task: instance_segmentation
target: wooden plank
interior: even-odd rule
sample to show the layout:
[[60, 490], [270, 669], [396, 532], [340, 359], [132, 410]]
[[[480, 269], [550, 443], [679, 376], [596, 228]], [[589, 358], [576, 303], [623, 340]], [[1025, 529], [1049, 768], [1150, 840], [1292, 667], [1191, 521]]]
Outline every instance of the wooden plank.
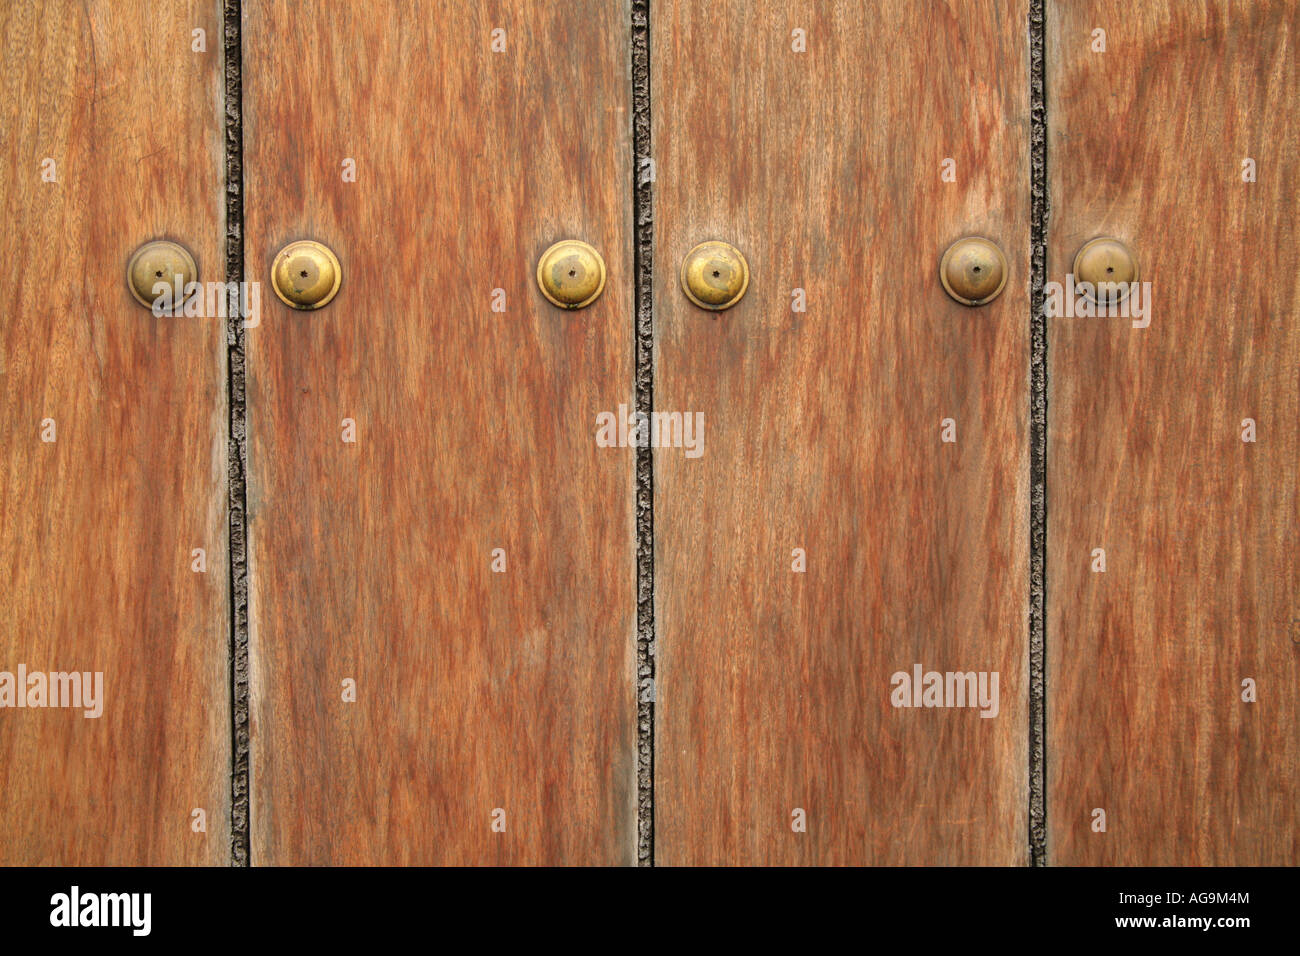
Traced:
[[[663, 1], [652, 5], [655, 183], [656, 408], [705, 414], [703, 455], [690, 460], [680, 448], [656, 451], [658, 725], [656, 858], [665, 864], [1018, 863], [1027, 860], [1028, 95], [1026, 4], [962, 4], [942, 12], [903, 0], [866, 4]], [[892, 708], [891, 676], [918, 663], [927, 670], [1000, 672], [1000, 714], [984, 720], [973, 710]], [[714, 237], [733, 242], [747, 255], [753, 278], [744, 301], [717, 316], [688, 305], [676, 272], [688, 248]], [[937, 279], [939, 257], [950, 242], [972, 232], [994, 238], [1008, 256], [1011, 276], [1001, 297], [986, 307], [969, 309], [948, 299]], [[955, 418], [958, 442], [941, 444], [940, 422]], [[940, 182], [944, 158], [956, 160], [956, 183]], [[807, 573], [792, 573], [794, 548], [807, 551]], [[807, 313], [792, 312], [796, 287], [806, 290]], [[794, 29], [806, 30], [806, 53], [794, 53]], [[807, 831], [793, 832], [794, 809], [806, 812]]]
[[[1300, 349], [1295, 183], [1300, 175], [1300, 79], [1297, 68], [1300, 4], [1287, 0], [1254, 3], [1088, 0], [1050, 3], [1048, 39], [1051, 207], [1049, 278], [1062, 283], [1078, 247], [1095, 235], [1113, 235], [1133, 247], [1152, 292], [1147, 328], [1122, 318], [1050, 319], [1048, 632], [1049, 858], [1059, 864], [1186, 865], [1295, 864], [1300, 858], [1300, 701], [1300, 594], [1297, 576], [1298, 361]], [[1257, 682], [1258, 702], [1242, 702], [1244, 678]], [[1243, 159], [1257, 163], [1257, 182], [1243, 183]], [[1094, 29], [1106, 30], [1106, 52], [1092, 52]], [[1257, 442], [1242, 442], [1245, 418], [1256, 422]], [[1105, 549], [1106, 572], [1093, 572], [1094, 548]], [[1106, 832], [1093, 832], [1094, 809], [1106, 811]]]
[[[632, 354], [628, 19], [619, 4], [585, 0], [549, 10], [526, 2], [338, 5], [319, 18], [303, 18], [299, 3], [258, 1], [245, 4], [245, 128], [247, 269], [263, 278], [282, 243], [307, 236], [332, 246], [345, 272], [339, 297], [320, 313], [292, 313], [268, 296], [268, 319], [248, 335], [252, 834], [253, 864], [466, 863], [628, 863], [635, 855], [634, 538], [633, 451], [595, 447], [595, 415], [632, 400]], [[598, 303], [566, 314], [545, 303], [534, 281], [538, 257], [551, 242], [571, 237], [593, 242], [604, 254], [610, 279]], [[356, 443], [341, 441], [344, 418], [356, 422]], [[505, 53], [490, 52], [494, 29], [505, 30]], [[504, 289], [506, 312], [492, 312], [492, 290]], [[343, 702], [343, 680], [356, 680], [357, 701]], [[505, 573], [490, 570], [496, 548], [506, 551]], [[343, 181], [343, 160], [356, 160], [356, 182]], [[505, 832], [491, 829], [496, 809], [505, 810]]]
[[[7, 458], [0, 490], [0, 670], [102, 672], [102, 715], [66, 708], [0, 710], [0, 864], [218, 864], [229, 861], [229, 579], [227, 570], [225, 320], [217, 317], [155, 317], [131, 298], [123, 278], [129, 255], [143, 241], [166, 236], [193, 251], [203, 280], [222, 280], [221, 5], [210, 0], [187, 0], [162, 7], [137, 0], [51, 3], [12, 3], [0, 8], [0, 112], [7, 118], [0, 128], [0, 201], [7, 214], [6, 254], [0, 267], [1, 384], [0, 429]], [[191, 571], [194, 548], [206, 550], [206, 574]], [[194, 832], [192, 810], [205, 810], [206, 832]], [[192, 50], [195, 29], [205, 30], [206, 51]]]

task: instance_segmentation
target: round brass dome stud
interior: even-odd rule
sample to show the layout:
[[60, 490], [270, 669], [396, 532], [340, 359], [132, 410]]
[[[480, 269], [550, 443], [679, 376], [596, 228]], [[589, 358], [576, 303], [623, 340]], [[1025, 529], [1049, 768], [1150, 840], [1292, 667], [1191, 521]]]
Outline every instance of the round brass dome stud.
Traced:
[[588, 306], [601, 295], [606, 281], [605, 263], [597, 250], [588, 243], [577, 240], [563, 240], [551, 245], [540, 257], [537, 269], [537, 282], [545, 298], [554, 305], [563, 309], [576, 310]]
[[943, 287], [953, 299], [968, 306], [980, 306], [992, 301], [1001, 293], [1006, 284], [1008, 271], [1005, 257], [999, 247], [989, 239], [972, 236], [959, 239], [947, 248], [940, 263], [940, 276]]
[[299, 240], [288, 244], [278, 252], [271, 266], [272, 285], [277, 296], [287, 305], [298, 310], [312, 310], [324, 307], [335, 297], [341, 285], [341, 266], [335, 254], [326, 246], [313, 240]]
[[1073, 264], [1074, 281], [1077, 286], [1082, 283], [1090, 283], [1092, 291], [1080, 290], [1085, 297], [1098, 304], [1113, 305], [1122, 302], [1131, 290], [1130, 283], [1136, 283], [1140, 275], [1136, 258], [1126, 245], [1116, 239], [1108, 237], [1098, 237], [1089, 241], [1078, 251]]
[[[178, 243], [165, 240], [156, 240], [145, 243], [134, 252], [127, 265], [127, 283], [132, 296], [142, 305], [152, 310], [155, 302], [159, 302], [159, 312], [169, 314], [178, 311], [187, 297], [183, 291], [189, 283], [197, 281], [197, 266], [191, 253]], [[154, 288], [157, 283], [165, 283], [170, 291], [155, 293]], [[181, 291], [178, 302], [175, 291], [178, 280]]]
[[716, 311], [729, 309], [743, 298], [749, 283], [749, 269], [746, 259], [740, 251], [726, 242], [714, 240], [701, 243], [692, 248], [684, 257], [681, 269], [681, 285], [690, 302], [701, 308]]

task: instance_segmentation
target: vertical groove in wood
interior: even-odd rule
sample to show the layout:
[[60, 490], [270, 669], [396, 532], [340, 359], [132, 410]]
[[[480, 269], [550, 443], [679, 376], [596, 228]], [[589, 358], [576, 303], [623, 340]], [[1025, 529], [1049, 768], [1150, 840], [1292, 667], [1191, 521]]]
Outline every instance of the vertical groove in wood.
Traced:
[[[1300, 579], [1295, 556], [1300, 518], [1296, 473], [1300, 452], [1300, 277], [1295, 210], [1300, 167], [1299, 3], [1288, 0], [1123, 3], [1118, 0], [1049, 3], [1050, 176], [1052, 205], [1048, 276], [1063, 283], [1081, 244], [1096, 236], [1113, 235], [1134, 249], [1152, 297], [1144, 329], [1125, 318], [1050, 318], [1051, 424], [1049, 439], [1048, 741], [1049, 855], [1053, 863], [1072, 865], [1294, 865], [1300, 858], [1300, 633]], [[1257, 422], [1257, 442], [1241, 440], [1246, 417]], [[1243, 159], [1257, 163], [1257, 182], [1243, 182]], [[1247, 677], [1257, 683], [1257, 702], [1241, 700]], [[1106, 812], [1106, 832], [1092, 829], [1097, 809]], [[1098, 571], [1093, 549], [1105, 549], [1105, 572]], [[1094, 50], [1097, 30], [1105, 30], [1105, 52]]]
[[[230, 636], [231, 760], [231, 860], [235, 866], [250, 866], [249, 827], [249, 705], [248, 666], [248, 587], [246, 530], [247, 495], [246, 368], [243, 318], [231, 307], [227, 324], [227, 388], [229, 411], [228, 474], [231, 628]], [[223, 23], [225, 80], [226, 264], [228, 282], [244, 282], [243, 201], [241, 0], [224, 0]]]
[[[767, 4], [655, 0], [652, 11], [655, 189], [656, 410], [705, 413], [703, 455], [689, 460], [678, 447], [655, 454], [657, 647], [656, 856], [658, 863], [1024, 863], [1027, 851], [1029, 448], [1029, 202], [1028, 3]], [[892, 708], [891, 676], [917, 663], [931, 671], [999, 671], [1001, 714], [989, 720], [970, 710]], [[680, 291], [678, 269], [686, 250], [708, 238], [727, 240], [747, 254], [752, 282], [740, 305], [719, 315], [693, 308]], [[1010, 274], [1003, 296], [981, 309], [962, 306], [945, 296], [936, 272], [946, 245], [967, 233], [992, 237], [1007, 256]], [[956, 419], [957, 443], [941, 443], [941, 421]], [[796, 546], [807, 551], [807, 573], [791, 571]], [[955, 159], [957, 182], [941, 181], [943, 159]], [[807, 812], [807, 832], [791, 829], [794, 809]], [[806, 53], [793, 51], [793, 29], [806, 30]], [[807, 312], [793, 312], [795, 288], [806, 291]]]
[[[216, 0], [188, 0], [163, 6], [138, 0], [51, 2], [0, 5], [0, 201], [10, 230], [0, 271], [0, 430], [7, 458], [0, 479], [0, 670], [104, 672], [103, 716], [90, 719], [70, 709], [0, 710], [0, 864], [127, 865], [221, 864], [229, 860], [228, 606], [225, 492], [226, 412], [223, 322], [217, 316], [154, 316], [130, 297], [124, 266], [137, 246], [156, 237], [179, 241], [195, 255], [202, 282], [223, 279], [220, 122], [221, 6]], [[55, 420], [54, 442], [39, 440], [44, 418]], [[196, 547], [206, 551], [206, 572], [191, 570]], [[45, 159], [55, 162], [55, 182], [41, 180]], [[196, 808], [205, 812], [206, 831], [194, 831]], [[194, 30], [202, 30], [205, 49], [196, 52]]]
[[[649, 12], [650, 0], [631, 0], [633, 136], [634, 176], [632, 191], [635, 237], [636, 409], [644, 415], [653, 411], [653, 189], [654, 173], [651, 138], [652, 112], [650, 80], [651, 62]], [[638, 865], [654, 865], [655, 685], [654, 562], [654, 522], [653, 447], [637, 449], [637, 560], [638, 824]]]
[[1047, 224], [1050, 216], [1047, 174], [1047, 122], [1045, 40], [1045, 0], [1029, 0], [1030, 85], [1031, 266], [1030, 287], [1031, 388], [1030, 399], [1031, 434], [1029, 450], [1030, 465], [1029, 696], [1029, 787], [1028, 791], [1029, 849], [1031, 863], [1039, 867], [1046, 864], [1046, 814], [1045, 776], [1047, 759], [1045, 722], [1046, 702], [1046, 592], [1048, 583], [1046, 553], [1048, 385], [1047, 380], [1047, 320], [1043, 308], [1045, 297]]

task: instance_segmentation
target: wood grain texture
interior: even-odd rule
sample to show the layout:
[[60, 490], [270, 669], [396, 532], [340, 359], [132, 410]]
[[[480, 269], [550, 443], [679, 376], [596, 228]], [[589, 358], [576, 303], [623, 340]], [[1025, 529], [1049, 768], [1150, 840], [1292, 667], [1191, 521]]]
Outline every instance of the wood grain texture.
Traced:
[[[1152, 295], [1150, 326], [1139, 329], [1123, 318], [1050, 319], [1048, 627], [1049, 857], [1059, 864], [1242, 865], [1300, 863], [1300, 702], [1300, 593], [1297, 589], [1297, 463], [1300, 447], [1297, 212], [1300, 4], [1287, 0], [1252, 2], [1050, 2], [1048, 52], [1051, 192], [1050, 279], [1063, 283], [1079, 245], [1095, 235], [1115, 235], [1135, 249]], [[1241, 701], [1244, 678], [1258, 682], [1258, 703]], [[1089, 50], [1095, 28], [1108, 31], [1104, 55]], [[1242, 419], [1257, 421], [1258, 442], [1242, 442]], [[1258, 163], [1258, 182], [1242, 182], [1242, 159]], [[1093, 808], [1107, 811], [1107, 832], [1091, 831]], [[1091, 572], [1093, 548], [1106, 551], [1106, 573]]]
[[[174, 238], [194, 252], [204, 281], [223, 278], [220, 3], [197, 0], [157, 6], [137, 0], [6, 4], [1, 8], [0, 188], [7, 228], [0, 278], [0, 429], [6, 454], [0, 497], [0, 671], [103, 671], [104, 705], [99, 719], [68, 709], [0, 709], [0, 864], [219, 864], [229, 860], [228, 579], [225, 506], [226, 456], [225, 323], [222, 318], [156, 318], [132, 299], [125, 284], [125, 265], [136, 246], [153, 238]], [[191, 571], [193, 548], [206, 549], [207, 573]], [[191, 51], [193, 29], [206, 30], [207, 53]], [[190, 829], [195, 807], [206, 811], [206, 833]], [[54, 419], [54, 442], [41, 442], [42, 419]], [[41, 180], [44, 159], [54, 159], [55, 183]]]
[[[692, 461], [678, 448], [655, 452], [658, 643], [657, 860], [664, 864], [1011, 864], [1027, 860], [1028, 95], [1025, 3], [769, 3], [658, 1], [652, 7], [655, 198], [656, 408], [705, 413], [704, 453]], [[891, 675], [917, 663], [929, 670], [1000, 672], [1000, 715], [982, 720], [974, 710], [891, 708]], [[714, 237], [735, 243], [747, 256], [753, 276], [746, 298], [731, 311], [711, 315], [688, 304], [676, 273], [688, 248]], [[938, 261], [948, 244], [966, 234], [986, 234], [1006, 252], [1011, 274], [1003, 295], [985, 308], [965, 308], [947, 297], [938, 280]], [[958, 442], [940, 443], [943, 418], [956, 419]], [[807, 290], [807, 313], [792, 313], [793, 288]], [[792, 809], [807, 811], [807, 833], [792, 833]], [[940, 182], [941, 163], [956, 159], [957, 183]], [[808, 552], [807, 573], [791, 572], [795, 547]], [[791, 50], [795, 28], [807, 30], [807, 53]]]
[[[266, 320], [248, 336], [253, 864], [628, 863], [635, 858], [634, 536], [633, 451], [595, 447], [595, 417], [633, 398], [628, 16], [622, 4], [585, 0], [555, 8], [524, 2], [336, 5], [321, 18], [304, 18], [298, 3], [256, 1], [245, 4], [245, 148], [248, 273], [263, 279], [277, 250], [290, 239], [315, 238], [333, 247], [345, 270], [339, 298], [319, 313], [291, 313], [269, 295]], [[544, 302], [534, 276], [541, 251], [564, 237], [588, 240], [604, 254], [610, 277], [602, 298], [585, 310], [567, 314]], [[489, 52], [495, 28], [506, 30], [506, 53]], [[356, 421], [356, 444], [340, 440], [344, 418]], [[495, 548], [506, 550], [506, 573], [490, 571]], [[343, 159], [356, 159], [357, 182], [342, 181]], [[342, 702], [343, 679], [356, 680], [357, 702]], [[491, 311], [493, 289], [505, 290], [506, 312]], [[506, 810], [506, 832], [490, 829], [496, 808]]]

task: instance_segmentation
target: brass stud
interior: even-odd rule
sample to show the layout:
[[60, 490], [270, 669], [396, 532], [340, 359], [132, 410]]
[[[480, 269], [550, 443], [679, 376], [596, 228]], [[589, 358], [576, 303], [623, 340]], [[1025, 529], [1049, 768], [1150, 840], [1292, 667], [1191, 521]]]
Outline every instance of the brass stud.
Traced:
[[1106, 305], [1118, 304], [1126, 298], [1131, 290], [1130, 283], [1136, 283], [1140, 275], [1136, 258], [1126, 245], [1116, 239], [1108, 237], [1097, 237], [1084, 244], [1075, 257], [1073, 271], [1076, 288], [1083, 283], [1089, 283], [1088, 287], [1079, 290], [1081, 294], [1095, 303]]
[[997, 297], [1006, 285], [1008, 271], [1006, 260], [1000, 248], [992, 241], [982, 237], [972, 236], [959, 239], [947, 248], [940, 263], [940, 276], [943, 287], [954, 300], [969, 306], [984, 305]]
[[687, 253], [681, 266], [681, 285], [687, 297], [694, 304], [707, 310], [720, 311], [731, 308], [745, 295], [749, 282], [749, 269], [746, 259], [738, 249], [728, 243], [714, 240], [698, 244]]
[[277, 295], [287, 305], [298, 310], [312, 310], [324, 307], [335, 297], [341, 285], [341, 266], [335, 254], [326, 246], [313, 240], [300, 240], [288, 244], [276, 255], [271, 268], [272, 285]]
[[[179, 310], [188, 297], [184, 291], [187, 285], [197, 281], [197, 266], [191, 253], [178, 243], [164, 240], [146, 242], [134, 252], [127, 265], [127, 283], [132, 296], [142, 305], [152, 310], [157, 301], [160, 313], [169, 314]], [[166, 285], [168, 291], [153, 291], [159, 283]], [[181, 290], [179, 297], [175, 292], [178, 282]]]
[[597, 250], [588, 243], [577, 240], [564, 240], [551, 245], [539, 259], [537, 270], [538, 285], [547, 300], [560, 308], [572, 310], [584, 308], [596, 300], [603, 290], [606, 280], [605, 263]]

